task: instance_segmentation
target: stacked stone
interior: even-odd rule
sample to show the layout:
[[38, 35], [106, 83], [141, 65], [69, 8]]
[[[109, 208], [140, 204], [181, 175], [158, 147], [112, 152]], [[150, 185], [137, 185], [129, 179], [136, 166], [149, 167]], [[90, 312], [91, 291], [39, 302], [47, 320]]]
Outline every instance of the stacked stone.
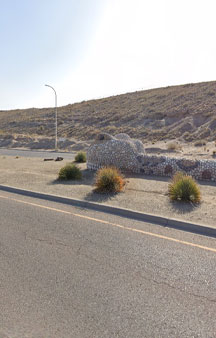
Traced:
[[119, 134], [114, 137], [108, 134], [100, 134], [94, 144], [87, 150], [87, 168], [91, 170], [96, 170], [105, 166], [114, 166], [126, 172], [141, 173], [147, 175], [167, 176], [171, 176], [179, 171], [183, 172], [199, 180], [209, 180], [216, 181], [216, 160], [195, 160], [183, 158], [172, 158], [165, 156], [146, 155], [142, 142], [138, 140], [133, 140], [126, 134]]
[[87, 154], [87, 168], [93, 170], [100, 168], [104, 166], [114, 166], [124, 171], [133, 172], [139, 172], [139, 167], [137, 159], [137, 156], [142, 150], [144, 155], [144, 148], [142, 142], [138, 140], [133, 140], [126, 134], [119, 134], [114, 137], [108, 134], [100, 134], [97, 139], [95, 143], [88, 149]]

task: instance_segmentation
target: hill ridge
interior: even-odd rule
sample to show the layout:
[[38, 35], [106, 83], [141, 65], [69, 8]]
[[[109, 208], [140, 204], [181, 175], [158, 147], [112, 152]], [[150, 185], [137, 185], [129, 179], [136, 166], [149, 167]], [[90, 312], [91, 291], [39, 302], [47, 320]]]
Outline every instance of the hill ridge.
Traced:
[[[216, 139], [216, 81], [209, 82], [193, 83], [188, 84], [158, 88], [127, 93], [100, 99], [96, 99], [67, 105], [58, 108], [58, 137], [73, 138], [83, 140], [89, 140], [94, 138], [97, 133], [104, 132], [115, 134], [124, 132], [135, 138], [139, 138], [144, 141], [156, 141], [166, 139], [180, 139], [188, 142], [199, 139], [205, 139], [211, 141]], [[0, 110], [0, 132], [2, 135], [9, 134], [36, 135], [53, 137], [55, 130], [55, 112], [53, 107], [51, 108], [35, 108], [8, 110]]]

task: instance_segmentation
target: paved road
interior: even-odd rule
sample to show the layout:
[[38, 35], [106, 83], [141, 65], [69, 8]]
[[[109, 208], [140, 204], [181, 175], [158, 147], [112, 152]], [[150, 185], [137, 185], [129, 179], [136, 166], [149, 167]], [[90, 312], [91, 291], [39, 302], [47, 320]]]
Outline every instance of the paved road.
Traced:
[[47, 151], [29, 150], [11, 149], [0, 148], [0, 155], [5, 156], [11, 156], [30, 157], [49, 158], [55, 158], [58, 156], [69, 159], [74, 159], [76, 152], [72, 153], [73, 152], [63, 152]]
[[119, 337], [123, 338], [164, 337], [216, 337], [216, 240], [183, 232], [125, 219], [111, 215], [78, 209], [73, 207], [12, 194], [0, 192], [0, 337], [75, 338], [106, 338]]

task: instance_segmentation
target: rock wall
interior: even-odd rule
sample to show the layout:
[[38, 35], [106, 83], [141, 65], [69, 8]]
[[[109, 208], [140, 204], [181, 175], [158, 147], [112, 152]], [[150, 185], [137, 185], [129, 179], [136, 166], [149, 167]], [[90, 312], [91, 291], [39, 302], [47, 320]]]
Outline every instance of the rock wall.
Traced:
[[96, 170], [104, 166], [114, 166], [126, 172], [130, 172], [139, 173], [147, 175], [167, 176], [171, 176], [178, 171], [184, 172], [198, 180], [207, 180], [216, 181], [216, 160], [195, 160], [183, 158], [172, 158], [165, 156], [146, 155], [142, 142], [138, 140], [133, 140], [126, 134], [119, 134], [114, 137], [108, 134], [100, 134], [94, 144], [90, 146], [87, 152], [87, 168], [91, 170]]
[[94, 144], [90, 146], [87, 152], [87, 169], [97, 169], [103, 166], [111, 165], [119, 168], [124, 171], [134, 172], [138, 172], [139, 164], [139, 156], [144, 156], [144, 148], [142, 142], [138, 140], [134, 140], [130, 138], [127, 134], [119, 134], [114, 137], [108, 134], [104, 133], [99, 135]]

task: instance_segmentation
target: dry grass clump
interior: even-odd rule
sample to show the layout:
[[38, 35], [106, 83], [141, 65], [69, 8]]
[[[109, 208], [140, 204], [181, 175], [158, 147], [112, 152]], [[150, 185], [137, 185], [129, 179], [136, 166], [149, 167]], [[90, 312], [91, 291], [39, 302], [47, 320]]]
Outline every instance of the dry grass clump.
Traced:
[[169, 150], [176, 151], [180, 149], [180, 145], [176, 142], [171, 142], [167, 144], [167, 149]]
[[81, 163], [85, 163], [86, 161], [86, 152], [81, 151], [77, 153], [75, 157], [75, 162]]
[[169, 197], [171, 201], [183, 201], [188, 202], [199, 203], [201, 199], [201, 195], [199, 186], [198, 185], [192, 177], [185, 174], [181, 172], [177, 172], [173, 177], [172, 181], [169, 185], [168, 190]]
[[125, 184], [125, 182], [124, 178], [121, 173], [117, 168], [113, 167], [105, 167], [98, 170], [96, 176], [96, 181], [95, 183], [97, 192], [108, 193], [113, 193], [120, 192], [122, 191]]
[[193, 141], [194, 137], [193, 136], [190, 132], [186, 131], [182, 136], [185, 141], [189, 142]]
[[82, 177], [82, 173], [80, 169], [75, 164], [71, 164], [69, 163], [60, 169], [58, 176], [58, 179], [61, 180], [80, 180]]

